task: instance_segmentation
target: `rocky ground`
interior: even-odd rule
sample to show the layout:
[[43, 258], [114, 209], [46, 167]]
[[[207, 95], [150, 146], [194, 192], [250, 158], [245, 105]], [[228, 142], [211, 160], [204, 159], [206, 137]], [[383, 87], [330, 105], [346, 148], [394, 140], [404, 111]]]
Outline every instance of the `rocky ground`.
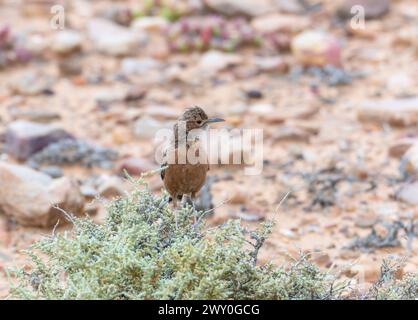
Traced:
[[[125, 169], [133, 176], [159, 167], [154, 158], [155, 145], [153, 138], [157, 129], [169, 127], [186, 106], [200, 105], [211, 115], [226, 118], [225, 128], [264, 128], [264, 168], [261, 175], [245, 176], [242, 166], [213, 166], [199, 204], [205, 208], [216, 207], [208, 222], [216, 225], [230, 218], [239, 218], [251, 228], [274, 215], [277, 222], [274, 232], [260, 255], [260, 262], [283, 263], [302, 252], [309, 252], [320, 266], [366, 286], [378, 278], [382, 259], [391, 258], [401, 262], [403, 273], [416, 271], [418, 264], [418, 183], [416, 179], [418, 170], [418, 6], [415, 0], [359, 1], [236, 1], [232, 0], [160, 1], [147, 8], [146, 1], [4, 1], [0, 2], [0, 275], [0, 298], [9, 296], [6, 268], [25, 265], [27, 259], [21, 251], [54, 228], [60, 233], [67, 228], [63, 210], [81, 215], [87, 213], [100, 224], [105, 214], [103, 205], [113, 197], [122, 195], [132, 187], [122, 176]], [[58, 2], [65, 7], [65, 29], [56, 31], [50, 24], [50, 6]], [[365, 28], [350, 24], [351, 6], [362, 2], [366, 15]], [[152, 191], [161, 192], [162, 184], [157, 174], [148, 178]]]

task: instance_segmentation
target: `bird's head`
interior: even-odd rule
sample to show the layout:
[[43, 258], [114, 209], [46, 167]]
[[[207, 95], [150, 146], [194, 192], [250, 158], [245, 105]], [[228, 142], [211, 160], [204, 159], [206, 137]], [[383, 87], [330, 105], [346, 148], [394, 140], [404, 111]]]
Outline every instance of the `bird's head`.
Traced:
[[189, 108], [184, 111], [183, 114], [179, 117], [178, 121], [182, 121], [186, 122], [186, 128], [187, 132], [194, 129], [203, 129], [207, 128], [210, 123], [222, 122], [226, 120], [223, 119], [214, 117], [215, 118], [209, 118], [202, 108], [195, 106], [196, 107]]

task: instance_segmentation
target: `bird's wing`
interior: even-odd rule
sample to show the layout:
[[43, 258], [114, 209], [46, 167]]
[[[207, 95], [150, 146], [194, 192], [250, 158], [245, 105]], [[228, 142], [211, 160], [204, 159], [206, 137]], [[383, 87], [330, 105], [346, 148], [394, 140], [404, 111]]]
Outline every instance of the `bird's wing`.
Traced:
[[[163, 152], [163, 156], [161, 166], [160, 168], [163, 168], [167, 166], [168, 164], [167, 156], [168, 150], [168, 148], [164, 148], [166, 149]], [[160, 175], [162, 180], [164, 180], [165, 176], [165, 172], [166, 168], [165, 169], [161, 169]]]
[[[162, 181], [163, 179], [164, 181], [165, 174], [165, 170], [167, 169], [162, 169], [160, 173]], [[167, 164], [166, 162], [165, 162], [161, 164], [161, 168], [162, 168], [168, 165]]]

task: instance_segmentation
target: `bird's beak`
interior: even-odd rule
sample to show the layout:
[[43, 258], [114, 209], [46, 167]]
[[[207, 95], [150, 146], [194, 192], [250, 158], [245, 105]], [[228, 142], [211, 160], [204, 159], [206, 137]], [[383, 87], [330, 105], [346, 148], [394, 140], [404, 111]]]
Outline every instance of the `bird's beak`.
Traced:
[[225, 120], [221, 118], [210, 118], [206, 120], [206, 123], [213, 123], [220, 122], [224, 122]]

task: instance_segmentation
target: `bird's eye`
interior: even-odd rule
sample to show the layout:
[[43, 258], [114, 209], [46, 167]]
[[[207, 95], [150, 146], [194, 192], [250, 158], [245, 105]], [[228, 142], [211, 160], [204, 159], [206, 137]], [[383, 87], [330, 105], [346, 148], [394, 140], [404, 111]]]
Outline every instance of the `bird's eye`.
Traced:
[[199, 120], [198, 119], [197, 124], [201, 124], [202, 122], [203, 121]]

